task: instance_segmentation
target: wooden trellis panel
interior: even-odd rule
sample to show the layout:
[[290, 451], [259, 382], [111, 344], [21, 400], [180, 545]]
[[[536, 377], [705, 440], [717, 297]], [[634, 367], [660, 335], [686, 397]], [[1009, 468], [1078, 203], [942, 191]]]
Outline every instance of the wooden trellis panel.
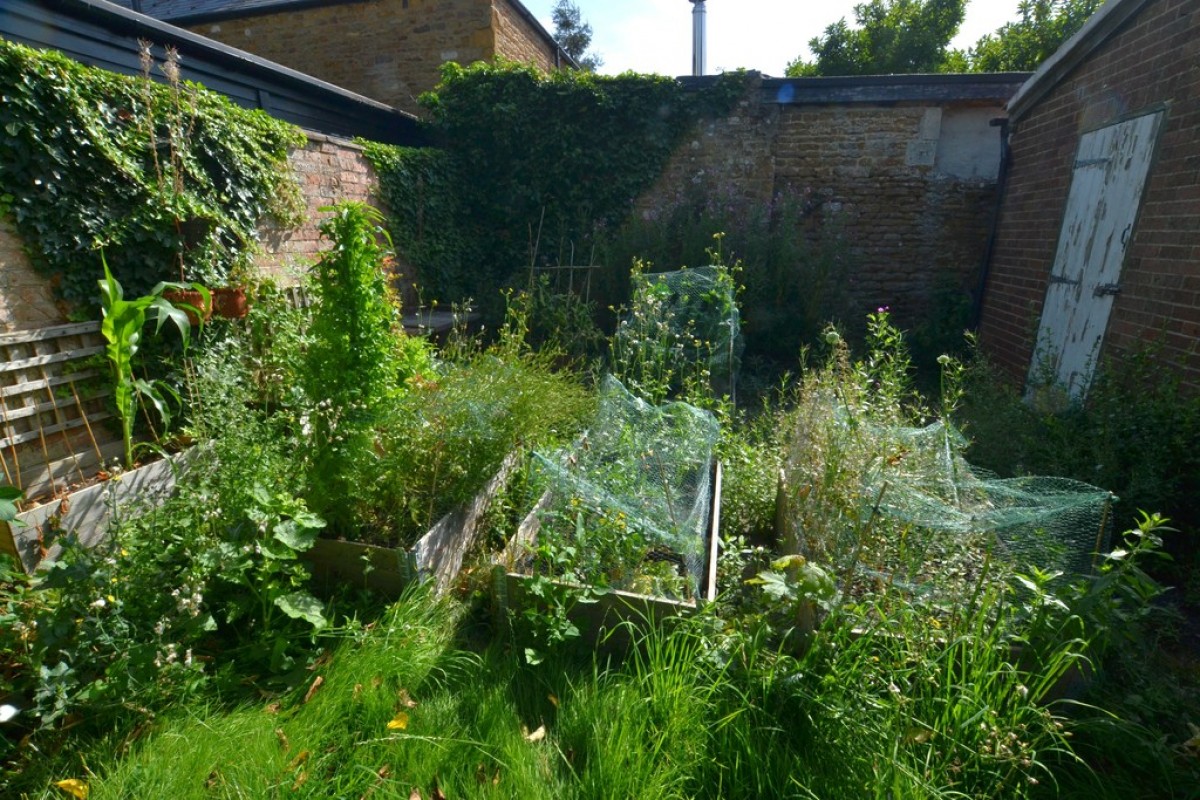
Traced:
[[35, 499], [57, 495], [92, 476], [102, 462], [119, 456], [122, 450], [120, 436], [104, 421], [112, 417], [103, 400], [110, 392], [101, 380], [103, 344], [98, 321], [0, 334], [0, 467], [3, 471], [0, 478], [22, 489], [28, 498]]

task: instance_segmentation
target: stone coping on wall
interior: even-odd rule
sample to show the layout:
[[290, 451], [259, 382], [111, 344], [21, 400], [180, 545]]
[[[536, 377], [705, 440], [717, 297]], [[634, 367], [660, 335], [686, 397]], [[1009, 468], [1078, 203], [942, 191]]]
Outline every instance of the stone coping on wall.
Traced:
[[[949, 103], [957, 102], [1006, 104], [1032, 74], [1027, 72], [1002, 73], [890, 75], [785, 78], [760, 76], [759, 97], [762, 103], [786, 105], [924, 102]], [[698, 90], [716, 83], [722, 76], [687, 76], [678, 79], [687, 89]]]

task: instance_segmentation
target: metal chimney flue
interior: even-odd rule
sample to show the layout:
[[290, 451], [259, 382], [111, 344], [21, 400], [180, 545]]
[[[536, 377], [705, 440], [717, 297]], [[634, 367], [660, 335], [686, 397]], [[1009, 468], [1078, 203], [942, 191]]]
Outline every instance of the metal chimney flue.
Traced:
[[690, 0], [693, 4], [693, 76], [703, 76], [706, 71], [706, 5], [705, 0]]

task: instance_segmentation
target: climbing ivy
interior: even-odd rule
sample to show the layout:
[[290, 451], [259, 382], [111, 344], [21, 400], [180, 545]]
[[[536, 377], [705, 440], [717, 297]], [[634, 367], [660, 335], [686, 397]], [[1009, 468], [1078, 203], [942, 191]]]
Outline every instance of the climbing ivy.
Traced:
[[[186, 280], [221, 286], [231, 273], [246, 268], [257, 239], [257, 224], [270, 214], [286, 222], [297, 222], [302, 207], [299, 189], [287, 168], [288, 149], [304, 143], [302, 132], [261, 112], [241, 109], [219, 95], [179, 79], [177, 60], [172, 52], [161, 65], [154, 62], [147, 43], [143, 45], [143, 77], [130, 77], [84, 66], [56, 52], [36, 50], [0, 40], [0, 213], [11, 215], [36, 268], [51, 277], [62, 297], [79, 311], [96, 303], [96, 281], [101, 274], [100, 249], [113, 273], [131, 295], [143, 294], [160, 280]], [[153, 70], [163, 73], [165, 84], [150, 79]]]
[[392, 212], [392, 232], [398, 251], [414, 264], [424, 287], [439, 297], [485, 296], [489, 288], [509, 282], [529, 262], [535, 241], [539, 262], [567, 263], [573, 246], [576, 260], [584, 260], [598, 233], [619, 223], [631, 210], [633, 201], [656, 179], [684, 135], [701, 117], [724, 115], [745, 92], [746, 75], [734, 72], [701, 91], [689, 91], [675, 78], [628, 73], [612, 77], [570, 70], [545, 74], [531, 66], [503, 62], [444, 65], [439, 89], [420, 98], [429, 115], [425, 127], [438, 148], [434, 151], [368, 146], [367, 153], [380, 174], [382, 192]]

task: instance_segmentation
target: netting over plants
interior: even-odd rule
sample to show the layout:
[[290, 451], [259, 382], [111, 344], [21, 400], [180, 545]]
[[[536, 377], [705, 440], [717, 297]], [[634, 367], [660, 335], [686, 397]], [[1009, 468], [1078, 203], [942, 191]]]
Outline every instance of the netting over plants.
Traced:
[[534, 455], [534, 481], [545, 493], [538, 507], [540, 526], [534, 568], [592, 585], [686, 599], [698, 596], [712, 501], [712, 478], [719, 425], [712, 414], [680, 401], [656, 406], [632, 395], [617, 379], [609, 376], [603, 382], [598, 413], [593, 425], [569, 451]]
[[[899, 581], [917, 586], [975, 579], [988, 557], [1022, 572], [1033, 567], [1076, 575], [1090, 572], [1095, 555], [1108, 545], [1111, 493], [1071, 479], [1037, 476], [1003, 479], [970, 465], [961, 455], [967, 443], [955, 428], [941, 421], [925, 427], [862, 425], [857, 435], [874, 444], [875, 459], [861, 472], [861, 483], [853, 494], [845, 524], [832, 539], [814, 530], [802, 530], [796, 544], [816, 557], [880, 580]], [[839, 424], [853, 426], [847, 416]]]
[[705, 266], [663, 273], [646, 274], [635, 268], [632, 276], [633, 296], [628, 316], [620, 323], [613, 340], [613, 367], [638, 395], [659, 400], [682, 388], [711, 387], [716, 394], [733, 394], [743, 348], [735, 282], [728, 267]]

